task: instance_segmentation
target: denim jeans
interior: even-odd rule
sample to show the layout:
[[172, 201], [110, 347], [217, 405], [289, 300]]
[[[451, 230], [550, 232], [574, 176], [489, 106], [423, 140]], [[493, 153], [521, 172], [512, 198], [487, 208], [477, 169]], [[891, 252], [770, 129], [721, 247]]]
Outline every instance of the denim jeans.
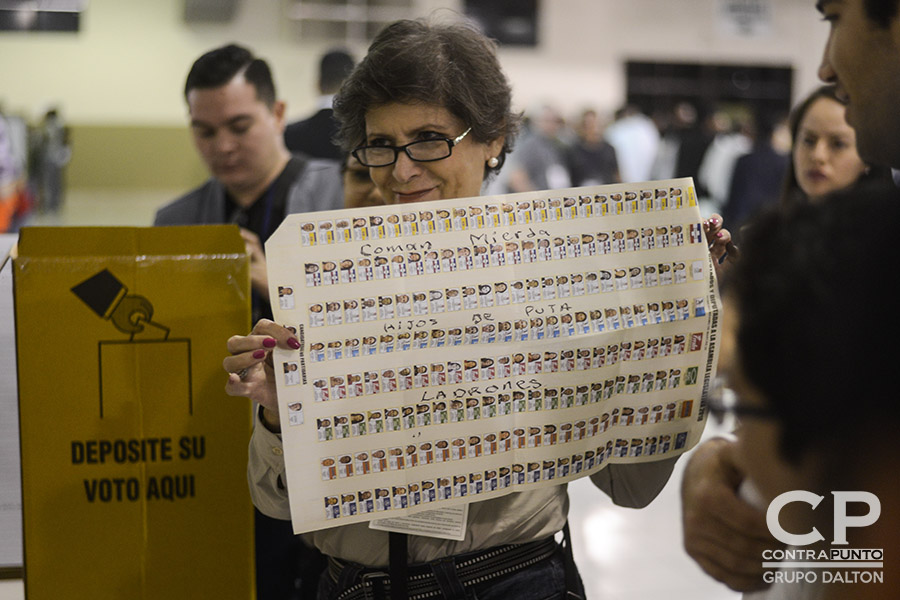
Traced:
[[[561, 549], [546, 560], [506, 576], [469, 587], [465, 598], [473, 600], [497, 600], [508, 599], [537, 600], [565, 600], [566, 596], [565, 577], [565, 566]], [[578, 581], [581, 586], [580, 576]]]
[[[552, 556], [545, 560], [510, 574], [476, 584], [464, 587], [457, 577], [452, 561], [438, 561], [431, 566], [442, 591], [442, 598], [446, 600], [505, 600], [509, 599], [524, 600], [566, 600], [565, 573], [565, 564], [562, 550], [558, 549]], [[337, 590], [337, 584], [325, 574], [320, 580], [318, 600], [333, 600], [340, 595], [341, 590]], [[580, 576], [577, 581], [581, 586]]]

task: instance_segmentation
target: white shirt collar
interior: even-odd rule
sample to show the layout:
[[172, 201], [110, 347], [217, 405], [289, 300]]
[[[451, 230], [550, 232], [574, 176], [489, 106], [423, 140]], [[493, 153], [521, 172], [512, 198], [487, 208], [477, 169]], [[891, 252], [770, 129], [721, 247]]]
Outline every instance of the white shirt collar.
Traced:
[[334, 94], [320, 95], [317, 102], [317, 107], [319, 110], [326, 109], [331, 109], [333, 105]]

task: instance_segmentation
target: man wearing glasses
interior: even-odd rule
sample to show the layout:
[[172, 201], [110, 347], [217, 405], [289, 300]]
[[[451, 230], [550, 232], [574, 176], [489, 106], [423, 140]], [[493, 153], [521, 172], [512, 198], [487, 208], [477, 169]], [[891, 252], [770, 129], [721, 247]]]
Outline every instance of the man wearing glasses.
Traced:
[[[858, 152], [868, 163], [888, 165], [900, 170], [900, 113], [897, 109], [897, 100], [900, 96], [900, 0], [818, 0], [815, 5], [831, 28], [819, 73], [823, 81], [836, 84], [838, 96], [847, 101], [846, 120], [856, 131]], [[766, 514], [738, 497], [737, 490], [748, 473], [737, 457], [738, 444], [718, 438], [701, 445], [694, 452], [685, 470], [682, 495], [685, 545], [687, 551], [707, 573], [735, 590], [746, 591], [765, 587], [760, 557], [763, 551], [778, 546], [766, 527]], [[876, 369], [854, 369], [848, 366], [837, 372], [823, 375], [824, 380], [864, 380], [866, 371], [882, 374]], [[858, 390], [845, 398], [851, 415], [862, 409], [853, 405], [860, 394]], [[866, 343], [847, 355], [877, 356]], [[884, 597], [896, 597], [896, 590], [883, 585], [867, 591], [884, 593]], [[868, 248], [869, 256], [877, 263], [888, 259], [873, 248]], [[883, 531], [897, 531], [888, 524], [878, 523]], [[874, 236], [868, 226], [864, 226], [866, 240]], [[836, 439], [838, 446], [847, 447], [846, 440]], [[849, 348], [829, 341], [829, 347]], [[893, 422], [895, 409], [891, 409], [889, 423]], [[882, 331], [884, 325], [875, 325], [873, 330]], [[896, 358], [896, 349], [887, 355]], [[860, 246], [869, 247], [858, 239]], [[884, 216], [875, 219], [883, 223]]]
[[[894, 292], [885, 290], [881, 276], [884, 262], [893, 263], [899, 251], [892, 232], [900, 218], [900, 198], [895, 190], [857, 190], [837, 194], [821, 203], [763, 214], [747, 231], [741, 258], [731, 271], [725, 301], [720, 369], [729, 387], [713, 386], [707, 399], [713, 414], [729, 414], [737, 419], [737, 440], [728, 446], [735, 474], [752, 482], [763, 507], [768, 507], [771, 530], [793, 545], [786, 556], [802, 556], [800, 568], [769, 566], [760, 581], [776, 584], [765, 598], [816, 599], [896, 598], [900, 592], [895, 558], [900, 550], [897, 533], [900, 493], [895, 467], [900, 456], [895, 440], [900, 414], [896, 407], [895, 374], [898, 357], [895, 332], [900, 328], [900, 312], [874, 312], [854, 320], [833, 318], [848, 306], [881, 306]], [[834, 563], [833, 551], [840, 550], [847, 556], [862, 549], [878, 550], [868, 564]], [[782, 548], [782, 543], [773, 540], [752, 558], [758, 566]], [[797, 490], [818, 498], [817, 503], [795, 497]], [[785, 507], [771, 501], [779, 497], [790, 499]], [[865, 228], [867, 243], [860, 243], [858, 232]]]

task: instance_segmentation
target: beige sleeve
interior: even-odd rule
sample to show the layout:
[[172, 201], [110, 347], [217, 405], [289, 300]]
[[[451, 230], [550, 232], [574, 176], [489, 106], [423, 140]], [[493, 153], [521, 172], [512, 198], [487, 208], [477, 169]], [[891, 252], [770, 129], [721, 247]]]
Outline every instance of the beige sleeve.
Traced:
[[590, 476], [591, 481], [608, 495], [616, 505], [631, 508], [642, 508], [648, 505], [659, 493], [668, 482], [678, 457], [647, 463], [623, 464], [610, 464], [604, 469]]
[[270, 432], [262, 423], [260, 419], [259, 410], [255, 411], [254, 427], [248, 451], [248, 481], [251, 498], [254, 505], [264, 514], [275, 519], [290, 520], [290, 510], [286, 482], [281, 435]]

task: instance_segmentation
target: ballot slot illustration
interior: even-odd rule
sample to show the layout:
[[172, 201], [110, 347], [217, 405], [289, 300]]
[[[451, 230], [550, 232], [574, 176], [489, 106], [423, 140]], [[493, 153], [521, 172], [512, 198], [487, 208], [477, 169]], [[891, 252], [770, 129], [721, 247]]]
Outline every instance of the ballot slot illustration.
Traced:
[[152, 405], [164, 411], [185, 411], [193, 416], [193, 398], [191, 382], [191, 339], [170, 337], [170, 328], [154, 319], [154, 307], [146, 297], [130, 293], [128, 287], [108, 269], [103, 269], [70, 289], [88, 308], [103, 320], [111, 322], [117, 331], [127, 335], [127, 339], [98, 339], [98, 409], [100, 418], [127, 418], [135, 415], [141, 405]]
[[170, 332], [169, 328], [152, 320], [153, 306], [145, 297], [128, 293], [128, 288], [106, 268], [74, 287], [70, 290], [102, 319], [110, 321], [120, 331], [129, 335], [132, 340], [136, 334], [144, 332], [146, 324], [156, 328], [165, 333], [163, 339], [167, 339]]

